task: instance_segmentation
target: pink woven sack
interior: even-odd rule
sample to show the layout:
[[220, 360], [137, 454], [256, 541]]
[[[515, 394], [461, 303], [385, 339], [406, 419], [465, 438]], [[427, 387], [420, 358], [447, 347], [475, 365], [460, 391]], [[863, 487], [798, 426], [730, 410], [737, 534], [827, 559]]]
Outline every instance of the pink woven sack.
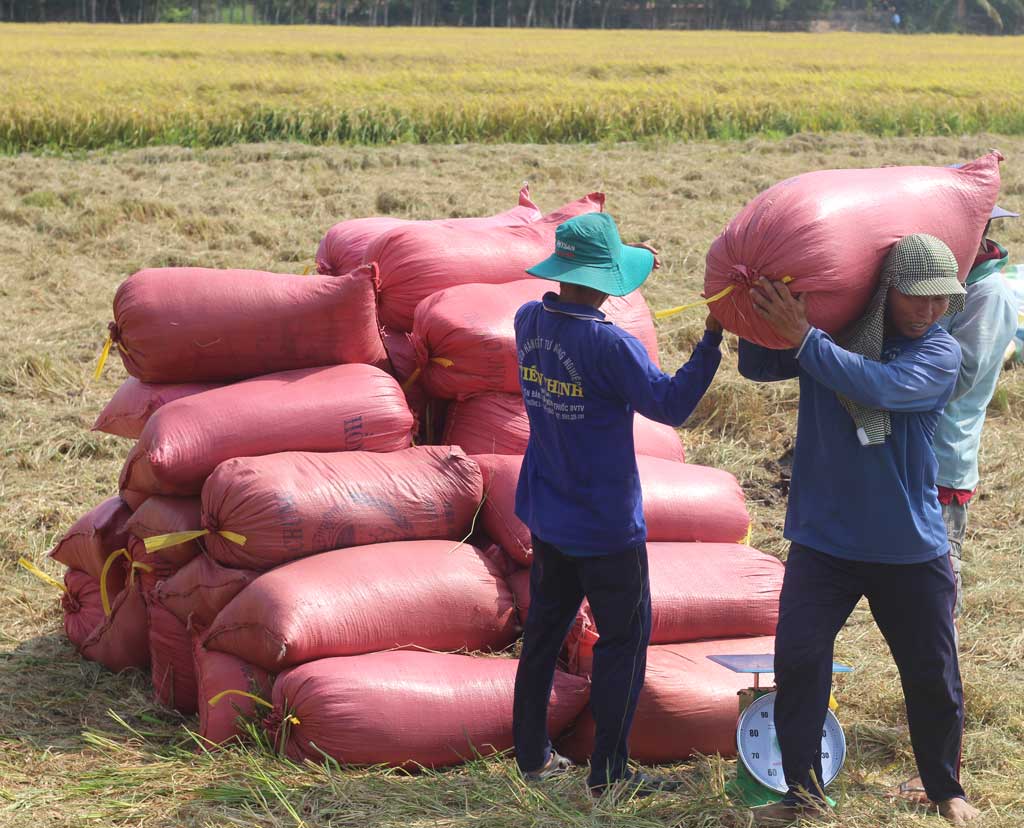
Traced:
[[726, 329], [746, 339], [771, 348], [789, 348], [793, 346], [779, 337], [751, 306], [749, 289], [759, 278], [790, 279], [789, 289], [805, 297], [809, 322], [830, 334], [837, 334], [861, 316], [877, 286], [882, 263], [894, 243], [908, 234], [925, 233], [938, 237], [950, 247], [960, 265], [960, 280], [964, 280], [974, 261], [984, 228], [999, 191], [1001, 154], [994, 151], [958, 169], [946, 167], [885, 167], [877, 169], [827, 170], [802, 174], [768, 188], [744, 207], [713, 243], [707, 255], [704, 295], [711, 298], [728, 289], [729, 293], [711, 304], [711, 311]]
[[151, 678], [156, 699], [162, 704], [186, 715], [194, 714], [197, 710], [198, 693], [193, 652], [192, 636], [187, 626], [158, 602], [152, 599], [148, 602], [149, 622], [149, 641]]
[[[468, 532], [482, 498], [483, 486], [479, 468], [459, 447], [421, 446], [388, 453], [366, 452], [293, 452], [228, 460], [218, 466], [203, 487], [202, 527], [212, 532], [203, 540], [210, 557], [227, 566], [263, 570], [322, 551], [391, 541], [463, 538]], [[234, 535], [245, 537], [244, 546], [235, 541]]]
[[370, 265], [340, 277], [298, 276], [243, 270], [215, 270], [203, 268], [165, 268], [139, 271], [122, 283], [115, 296], [111, 337], [129, 374], [149, 383], [186, 383], [230, 381], [288, 370], [345, 363], [364, 363], [383, 368], [387, 363], [376, 315], [376, 269]]
[[269, 701], [271, 694], [272, 677], [265, 671], [233, 655], [206, 650], [194, 639], [194, 657], [198, 699], [199, 731], [205, 748], [233, 741], [243, 734], [238, 720], [243, 717], [254, 721], [265, 712], [251, 696], [255, 696]]
[[81, 645], [80, 652], [84, 658], [97, 662], [115, 673], [132, 668], [144, 669], [149, 666], [148, 615], [141, 588], [137, 582], [129, 581], [125, 588], [113, 599], [110, 612]]
[[156, 599], [182, 622], [194, 630], [204, 630], [211, 625], [219, 612], [240, 592], [257, 578], [261, 573], [251, 570], [230, 568], [220, 565], [204, 554], [193, 559], [171, 576], [157, 584], [154, 591]]
[[396, 330], [411, 331], [416, 305], [433, 293], [458, 284], [473, 283], [497, 284], [523, 279], [525, 269], [549, 256], [554, 246], [554, 232], [558, 225], [575, 216], [600, 211], [604, 203], [604, 194], [594, 193], [566, 205], [536, 221], [519, 226], [482, 228], [442, 224], [399, 227], [375, 239], [366, 250], [363, 261], [378, 263], [380, 275], [379, 310], [381, 323]]
[[[111, 553], [126, 547], [128, 542], [128, 533], [126, 525], [132, 514], [130, 509], [118, 496], [107, 499], [78, 519], [57, 543], [48, 556], [72, 569], [82, 570], [98, 580]], [[109, 577], [108, 586], [112, 594], [118, 592], [124, 584], [124, 567], [114, 571], [108, 570]]]
[[[412, 338], [420, 371], [419, 380], [430, 395], [441, 398], [456, 399], [484, 392], [520, 393], [520, 384], [514, 325], [515, 314], [524, 303], [539, 299], [553, 287], [550, 282], [535, 277], [502, 284], [463, 284], [438, 292], [420, 302], [415, 313]], [[635, 291], [625, 297], [609, 297], [601, 307], [609, 321], [637, 337], [647, 350], [654, 362], [658, 363], [657, 339], [650, 311], [641, 293]]]
[[[778, 601], [785, 567], [778, 559], [740, 544], [650, 542], [648, 548], [652, 613], [651, 644], [677, 643], [696, 640], [773, 634], [778, 620]], [[570, 670], [588, 676], [592, 669], [593, 649], [600, 637], [589, 603], [585, 603], [566, 641]]]
[[343, 365], [270, 374], [177, 400], [162, 407], [150, 419], [121, 471], [121, 489], [177, 496], [199, 495], [206, 479], [221, 462], [237, 457], [258, 456], [286, 451], [395, 451], [410, 446], [413, 418], [398, 383], [384, 371], [368, 365]]
[[531, 199], [528, 185], [524, 184], [520, 190], [518, 206], [494, 216], [415, 221], [381, 216], [352, 219], [335, 224], [329, 229], [319, 244], [316, 257], [318, 273], [326, 275], [341, 275], [352, 271], [363, 262], [366, 249], [379, 236], [398, 227], [442, 224], [467, 229], [484, 229], [489, 227], [512, 226], [531, 223], [541, 218], [542, 213]]
[[[641, 484], [648, 541], [697, 541], [735, 544], [744, 539], [749, 529], [750, 519], [741, 487], [731, 474], [723, 470], [691, 464], [683, 464], [652, 457], [637, 456]], [[481, 528], [520, 565], [527, 566], [532, 562], [532, 545], [530, 531], [514, 514], [515, 493], [522, 461], [519, 455], [473, 455], [483, 473], [487, 496], [480, 513]]]
[[[708, 655], [751, 654], [774, 652], [774, 637], [763, 637], [715, 640], [680, 644], [653, 646], [648, 649], [646, 676], [634, 719], [629, 741], [630, 759], [647, 764], [680, 762], [696, 754], [731, 757], [736, 755], [737, 693], [750, 685], [750, 676], [733, 672], [708, 659]], [[572, 731], [558, 743], [558, 749], [578, 762], [586, 762], [593, 750], [594, 724], [589, 708], [581, 715]]]
[[202, 640], [206, 648], [231, 653], [272, 672], [317, 659], [404, 647], [455, 650], [502, 649], [516, 637], [512, 594], [496, 566], [473, 546], [445, 541], [405, 541], [331, 551], [289, 563], [261, 575], [220, 612]]
[[144, 594], [148, 596], [159, 581], [170, 577], [183, 566], [202, 552], [202, 547], [198, 539], [187, 541], [154, 551], [148, 551], [145, 544], [147, 539], [193, 530], [198, 526], [201, 515], [201, 504], [199, 498], [153, 496], [148, 498], [130, 518], [126, 526], [129, 536], [127, 548], [132, 560], [146, 565], [146, 569], [139, 569], [136, 576], [140, 578]]
[[62, 596], [63, 622], [66, 636], [78, 650], [105, 618], [101, 598], [98, 579], [80, 570], [68, 569], [64, 576], [65, 591]]
[[220, 383], [186, 383], [168, 384], [146, 383], [130, 376], [121, 385], [97, 417], [92, 429], [137, 440], [152, 413], [168, 402], [218, 387]]
[[[529, 422], [521, 394], [494, 393], [476, 395], [451, 404], [445, 414], [445, 425], [441, 442], [447, 445], [458, 445], [469, 455], [496, 453], [522, 455], [526, 450], [529, 434]], [[682, 463], [686, 458], [678, 432], [670, 426], [655, 422], [639, 415], [634, 415], [634, 446], [637, 454], [657, 457]]]
[[[407, 768], [448, 766], [511, 748], [513, 691], [518, 660], [420, 652], [382, 652], [348, 658], [325, 658], [281, 673], [273, 687], [274, 709], [266, 721], [270, 740], [293, 760], [322, 762], [325, 754], [346, 765], [388, 765]], [[548, 712], [548, 728], [553, 737], [561, 734], [583, 709], [588, 697], [588, 682], [561, 671], [556, 672]]]

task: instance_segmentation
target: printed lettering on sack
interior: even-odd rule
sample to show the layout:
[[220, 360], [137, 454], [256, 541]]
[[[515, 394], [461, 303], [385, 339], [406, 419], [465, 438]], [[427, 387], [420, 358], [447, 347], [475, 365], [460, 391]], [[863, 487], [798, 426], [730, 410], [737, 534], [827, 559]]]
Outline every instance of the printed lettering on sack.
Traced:
[[[313, 547], [317, 550], [328, 550], [351, 546], [400, 540], [413, 537], [414, 525], [397, 505], [393, 496], [388, 492], [372, 491], [368, 489], [345, 491], [342, 495], [343, 500], [328, 510], [313, 534]], [[369, 513], [377, 514], [377, 522], [372, 526], [359, 525], [358, 516]], [[424, 498], [420, 503], [428, 514], [436, 512], [436, 505]]]
[[278, 517], [282, 531], [282, 544], [289, 554], [296, 557], [301, 554], [303, 547], [303, 527], [294, 498], [286, 492], [279, 492], [277, 498]]
[[[573, 361], [559, 343], [549, 338], [536, 337], [525, 341], [519, 352], [519, 369], [524, 401], [528, 407], [541, 408], [547, 414], [563, 421], [582, 421], [585, 415], [584, 394], [582, 379]], [[556, 357], [568, 376], [568, 380], [546, 375], [534, 365], [524, 364], [530, 354], [539, 350], [550, 352]], [[575, 399], [581, 402], [569, 402]]]
[[345, 441], [345, 447], [347, 451], [361, 450], [365, 435], [363, 427], [363, 419], [362, 415], [356, 415], [343, 421]]

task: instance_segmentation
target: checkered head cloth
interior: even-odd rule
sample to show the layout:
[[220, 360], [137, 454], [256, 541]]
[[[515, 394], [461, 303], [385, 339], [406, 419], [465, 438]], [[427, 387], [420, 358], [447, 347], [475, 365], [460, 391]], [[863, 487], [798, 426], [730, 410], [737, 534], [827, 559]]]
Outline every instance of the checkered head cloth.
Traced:
[[[966, 291], [957, 278], [958, 264], [952, 252], [946, 244], [936, 237], [924, 233], [905, 236], [892, 247], [883, 264], [880, 282], [866, 312], [842, 339], [843, 348], [876, 361], [881, 361], [885, 321], [886, 301], [890, 288], [895, 288], [905, 295], [927, 296], [949, 295], [949, 314], [963, 311]], [[866, 407], [840, 394], [840, 400], [854, 421], [861, 444], [866, 446], [883, 444], [891, 431], [890, 415], [888, 411]]]

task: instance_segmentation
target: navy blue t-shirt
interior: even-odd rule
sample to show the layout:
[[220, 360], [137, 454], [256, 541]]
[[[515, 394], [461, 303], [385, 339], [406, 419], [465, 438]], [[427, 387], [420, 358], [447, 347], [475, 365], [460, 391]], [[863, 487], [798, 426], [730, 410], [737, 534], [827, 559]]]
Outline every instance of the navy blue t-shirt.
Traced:
[[530, 435], [516, 494], [516, 514], [536, 536], [572, 555], [611, 554], [647, 540], [633, 437], [633, 417], [635, 412], [662, 423], [678, 427], [688, 418], [711, 383], [721, 358], [719, 333], [706, 332], [690, 360], [673, 377], [665, 374], [653, 364], [645, 348], [634, 336], [606, 321], [604, 314], [592, 307], [561, 302], [555, 293], [547, 293], [542, 300], [527, 303], [516, 313], [515, 324], [521, 387], [530, 423]]

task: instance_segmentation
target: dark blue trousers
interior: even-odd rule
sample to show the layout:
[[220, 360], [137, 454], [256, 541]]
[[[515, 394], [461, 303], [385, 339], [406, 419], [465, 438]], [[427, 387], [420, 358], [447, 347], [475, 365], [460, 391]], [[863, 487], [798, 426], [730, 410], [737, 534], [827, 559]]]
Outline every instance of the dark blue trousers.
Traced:
[[783, 769], [790, 789], [787, 800], [795, 803], [804, 791], [814, 795], [820, 788], [810, 775], [821, 781], [821, 736], [832, 683], [831, 668], [835, 638], [862, 595], [867, 597], [872, 614], [889, 647], [900, 673], [913, 749], [924, 788], [932, 802], [965, 796], [958, 777], [964, 716], [963, 697], [954, 632], [955, 581], [948, 555], [921, 564], [891, 565], [844, 560], [794, 543], [789, 552], [780, 599], [780, 615], [776, 633], [775, 674], [778, 693], [775, 705], [775, 728], [782, 754]]
[[646, 656], [651, 630], [651, 608], [646, 545], [641, 544], [612, 555], [597, 557], [570, 556], [534, 536], [530, 588], [531, 602], [524, 630], [522, 652], [516, 677], [513, 716], [514, 736], [518, 766], [524, 773], [539, 769], [547, 760], [551, 747], [547, 726], [547, 712], [558, 656], [584, 597], [588, 598], [600, 638], [594, 649], [590, 702], [596, 729], [589, 781], [590, 786], [605, 785], [625, 775], [628, 758], [628, 739], [646, 668]]

